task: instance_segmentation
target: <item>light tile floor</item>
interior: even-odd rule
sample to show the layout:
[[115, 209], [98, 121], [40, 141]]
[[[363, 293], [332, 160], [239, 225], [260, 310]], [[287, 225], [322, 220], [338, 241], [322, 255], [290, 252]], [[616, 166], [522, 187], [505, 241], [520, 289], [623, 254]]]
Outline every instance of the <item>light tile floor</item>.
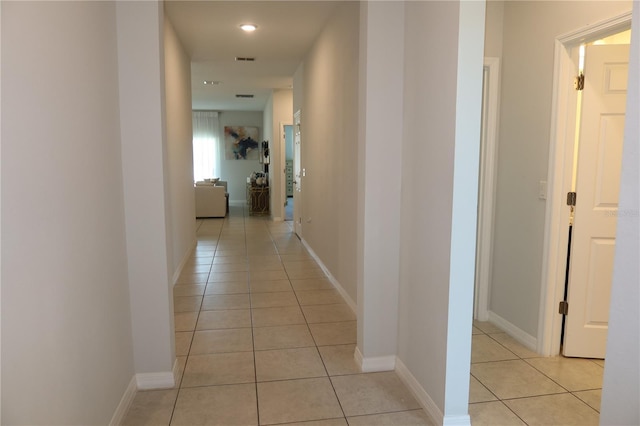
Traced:
[[598, 360], [557, 357], [541, 357], [520, 344], [490, 323], [474, 322], [472, 341], [472, 359], [470, 385], [470, 401], [469, 410], [473, 426], [490, 425], [598, 425], [599, 415], [604, 361]]
[[430, 420], [394, 372], [362, 374], [353, 358], [356, 340], [356, 317], [292, 232], [292, 222], [274, 223], [265, 218], [248, 216], [243, 206], [233, 206], [227, 219], [198, 220], [198, 246], [174, 286], [175, 340], [181, 379], [176, 389], [138, 392], [123, 423], [127, 425], [242, 425], [298, 424], [323, 426], [357, 425], [431, 425]]
[[[123, 425], [242, 425], [297, 424], [324, 426], [353, 425], [432, 425], [430, 420], [394, 372], [362, 374], [353, 359], [356, 340], [356, 318], [293, 233], [290, 222], [271, 222], [265, 218], [248, 216], [242, 206], [231, 206], [230, 215], [224, 219], [198, 220], [197, 247], [174, 287], [175, 341], [180, 380], [175, 389], [138, 392], [124, 420]], [[597, 425], [603, 369], [602, 361], [539, 357], [490, 324], [475, 322], [473, 336], [469, 410], [473, 425]]]

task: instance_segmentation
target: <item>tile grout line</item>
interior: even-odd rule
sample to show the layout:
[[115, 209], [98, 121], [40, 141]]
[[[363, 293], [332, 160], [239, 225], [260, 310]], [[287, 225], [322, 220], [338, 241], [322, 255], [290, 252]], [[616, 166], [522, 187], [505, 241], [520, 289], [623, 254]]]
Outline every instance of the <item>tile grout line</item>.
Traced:
[[[504, 400], [500, 398], [483, 383], [480, 380], [480, 379], [472, 375], [479, 383], [493, 395], [495, 396], [502, 406], [506, 408], [510, 412], [520, 420], [523, 424], [528, 425], [525, 421], [506, 404], [505, 404]], [[485, 333], [483, 329], [482, 331], [479, 327], [475, 327], [482, 332], [482, 334], [487, 336], [497, 343], [501, 346], [504, 347], [504, 346], [491, 337], [488, 333]], [[519, 355], [512, 352], [505, 347], [508, 351], [518, 358], [518, 360], [523, 360]]]
[[[169, 426], [172, 423], [176, 408], [178, 399], [183, 388], [182, 385], [193, 343], [197, 329], [197, 325], [202, 311], [202, 307], [204, 299], [204, 295], [203, 293], [200, 303], [193, 332], [187, 353], [184, 367], [178, 383], [176, 385], [177, 389], [176, 398], [174, 402], [169, 420]], [[207, 277], [207, 283], [211, 274], [213, 265], [213, 259], [215, 259], [215, 254], [222, 231], [226, 218], [226, 216], [220, 229], [216, 243], [216, 249], [212, 258]], [[202, 219], [196, 229], [196, 245], [199, 241], [199, 237], [198, 233], [205, 222]], [[206, 284], [205, 285], [205, 293], [206, 291]]]
[[[302, 313], [305, 323], [314, 343], [316, 351], [325, 370], [327, 377], [339, 406], [345, 420], [348, 423], [344, 409], [336, 390], [323, 358], [320, 352], [316, 339], [313, 335], [308, 321], [307, 316], [302, 308], [297, 292], [294, 289], [294, 294], [298, 303], [298, 307]], [[286, 272], [288, 277], [288, 272], [284, 271]]]
[[247, 275], [247, 286], [249, 293], [248, 297], [249, 299], [249, 310], [252, 341], [252, 350], [254, 369], [254, 386], [256, 405], [256, 415], [257, 425], [261, 425], [260, 418], [260, 409], [258, 389], [257, 370], [255, 338], [253, 323], [253, 308], [250, 284], [251, 275], [249, 261], [247, 241], [246, 218], [246, 210], [243, 205], [243, 223], [245, 247], [247, 251], [246, 258], [248, 274]]
[[[289, 274], [285, 267], [279, 250], [276, 245], [276, 250], [283, 264], [283, 267], [288, 278], [289, 283], [291, 287], [299, 309], [304, 319], [305, 324], [314, 344], [314, 347], [326, 374], [325, 378], [326, 377], [333, 391], [334, 395], [342, 413], [342, 418], [348, 423], [345, 412], [336, 390], [330, 376], [324, 360], [320, 352], [316, 339], [313, 335], [306, 315], [299, 300], [297, 292], [293, 288]], [[324, 418], [319, 420], [325, 420]], [[272, 235], [270, 231], [268, 232]]]
[[[575, 395], [574, 392], [581, 392], [589, 390], [601, 390], [601, 388], [597, 388], [584, 390], [572, 391], [566, 388], [544, 372], [527, 361], [529, 359], [545, 358], [541, 356], [538, 357], [524, 358], [514, 352], [492, 337], [491, 334], [497, 334], [505, 332], [492, 333], [488, 333], [478, 327], [476, 327], [482, 334], [487, 336], [502, 347], [518, 357], [517, 360], [522, 361], [528, 366], [532, 368], [546, 378], [564, 390], [564, 392], [558, 392], [512, 398], [500, 398], [492, 391], [478, 378], [472, 375], [478, 382], [501, 402], [504, 406], [524, 423], [527, 424], [524, 420], [507, 405], [505, 401], [519, 400], [524, 399], [548, 396], [569, 394], [578, 401], [594, 411], [599, 415], [599, 411]], [[483, 364], [494, 363], [513, 360], [502, 360], [500, 361], [492, 361], [473, 363], [471, 364]], [[592, 359], [587, 359], [597, 365]], [[487, 403], [492, 401], [483, 401]]]
[[[234, 233], [234, 238], [240, 238], [244, 237], [245, 245], [245, 260], [249, 265], [249, 239], [248, 230], [251, 224], [256, 231], [257, 237], [258, 237], [254, 243], [259, 247], [261, 244], [260, 239], [262, 234], [258, 234], [266, 229], [266, 230], [275, 246], [276, 253], [283, 268], [290, 286], [296, 301], [296, 307], [302, 315], [300, 318], [304, 320], [304, 324], [311, 337], [311, 342], [313, 342], [311, 346], [303, 346], [309, 348], [314, 347], [317, 355], [322, 363], [325, 376], [311, 377], [312, 378], [321, 378], [326, 377], [329, 381], [336, 399], [341, 410], [342, 416], [340, 417], [331, 417], [330, 414], [321, 415], [321, 419], [317, 420], [342, 419], [348, 425], [349, 423], [343, 407], [332, 380], [332, 376], [328, 372], [327, 364], [322, 356], [320, 352], [320, 347], [317, 342], [311, 331], [309, 320], [303, 310], [298, 297], [298, 294], [293, 287], [289, 273], [284, 265], [283, 254], [275, 243], [274, 234], [266, 221], [262, 220], [251, 221], [252, 225], [250, 222], [247, 218], [245, 209], [243, 209], [242, 227], [244, 234], [235, 234], [235, 231], [231, 231]], [[247, 271], [247, 285], [249, 289], [248, 295], [249, 299], [250, 326], [252, 330], [252, 350], [254, 366], [254, 374], [257, 418], [259, 425], [260, 423], [260, 404], [258, 398], [257, 362], [256, 356], [257, 352], [255, 345], [255, 337], [254, 330], [255, 326], [253, 314], [254, 306], [251, 297], [251, 271]], [[203, 294], [196, 321], [196, 325], [194, 329], [190, 347], [187, 353], [187, 360], [192, 356], [191, 352], [198, 321], [203, 311], [203, 300], [204, 296]], [[389, 414], [416, 411], [420, 411], [420, 409], [405, 409], [393, 410], [389, 411], [385, 411], [381, 413], [365, 413], [359, 416], [364, 416], [376, 414]], [[310, 378], [308, 377], [301, 377], [294, 379], [270, 380], [269, 382], [305, 380]], [[207, 281], [207, 286], [211, 275], [215, 273], [213, 269], [213, 263], [216, 256], [214, 256]], [[229, 228], [225, 226], [221, 230], [218, 239], [218, 245], [220, 241], [221, 235], [226, 233]], [[217, 385], [210, 385], [194, 386], [193, 388], [201, 388], [220, 386], [226, 386], [222, 384]], [[174, 401], [174, 405], [171, 416], [171, 422], [173, 417], [176, 407], [178, 396], [176, 396], [176, 401]], [[351, 374], [337, 374], [336, 377], [341, 376], [360, 375], [363, 373], [355, 373]], [[316, 306], [340, 305], [340, 303], [331, 303], [329, 304], [321, 304]], [[291, 250], [294, 248], [289, 245], [283, 249], [286, 250]], [[183, 378], [181, 378], [181, 382], [179, 392], [184, 389], [182, 385]], [[346, 321], [329, 321], [329, 323], [340, 323]], [[281, 349], [275, 348], [271, 350], [277, 350], [290, 349], [288, 348], [283, 348]], [[296, 422], [286, 422], [277, 424], [287, 424], [294, 423]], [[243, 382], [245, 386], [252, 382]], [[289, 253], [294, 255], [294, 259], [297, 253]], [[314, 279], [308, 277], [305, 279]], [[337, 345], [328, 345], [332, 347]], [[228, 224], [226, 220], [224, 224]], [[243, 329], [247, 327], [239, 327]]]

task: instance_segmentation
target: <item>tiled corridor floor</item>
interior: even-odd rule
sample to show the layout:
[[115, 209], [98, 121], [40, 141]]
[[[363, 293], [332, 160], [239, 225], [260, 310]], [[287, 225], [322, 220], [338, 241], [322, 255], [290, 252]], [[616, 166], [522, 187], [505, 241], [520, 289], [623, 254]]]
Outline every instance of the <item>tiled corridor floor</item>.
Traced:
[[[428, 425], [432, 424], [411, 394], [394, 372], [361, 374], [353, 358], [356, 340], [356, 317], [291, 230], [291, 222], [272, 222], [265, 218], [247, 216], [243, 206], [233, 206], [227, 219], [198, 220], [198, 245], [174, 288], [174, 302], [177, 358], [180, 369], [180, 381], [175, 389], [138, 392], [123, 423], [129, 425], [238, 425], [303, 424], [311, 426], [363, 425]], [[473, 425], [597, 425], [603, 365], [601, 361], [540, 358], [488, 323], [474, 323], [469, 408]]]
[[489, 425], [574, 425], [585, 426], [598, 424], [604, 361], [598, 360], [556, 357], [541, 357], [520, 344], [490, 323], [474, 322], [473, 333], [469, 412], [474, 426]]
[[356, 340], [356, 317], [291, 230], [291, 222], [272, 222], [265, 218], [246, 216], [243, 206], [232, 206], [229, 218], [198, 221], [198, 246], [174, 288], [174, 302], [177, 358], [181, 366], [181, 381], [177, 389], [139, 392], [127, 414], [124, 425], [247, 425], [286, 424], [314, 421], [306, 425], [427, 425], [431, 423], [409, 391], [394, 372], [361, 374], [353, 358]]

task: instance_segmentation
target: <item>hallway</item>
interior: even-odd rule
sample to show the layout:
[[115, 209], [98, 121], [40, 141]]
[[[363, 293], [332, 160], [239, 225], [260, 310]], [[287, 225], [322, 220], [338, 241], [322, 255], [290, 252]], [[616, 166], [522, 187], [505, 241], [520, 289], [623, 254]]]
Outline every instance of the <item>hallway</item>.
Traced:
[[177, 389], [138, 392], [124, 421], [124, 425], [236, 425], [279, 424], [323, 420], [305, 425], [372, 425], [376, 424], [429, 425], [430, 421], [411, 394], [394, 372], [362, 374], [353, 359], [356, 340], [356, 317], [291, 230], [292, 222], [271, 222], [268, 218], [248, 216], [245, 206], [232, 206], [230, 214], [226, 219], [198, 220], [198, 245], [174, 289], [176, 351], [181, 375]]
[[[409, 391], [394, 372], [361, 374], [353, 358], [356, 340], [356, 317], [292, 231], [292, 222], [272, 222], [266, 217], [249, 216], [245, 206], [235, 205], [226, 219], [197, 220], [197, 247], [174, 288], [174, 302], [177, 358], [180, 369], [179, 385], [176, 389], [138, 392], [125, 420], [124, 425], [264, 425], [268, 424], [351, 425], [428, 425], [432, 424]], [[490, 323], [474, 322], [469, 411], [474, 425], [518, 425], [597, 424], [604, 362], [599, 360], [544, 358], [528, 350]]]

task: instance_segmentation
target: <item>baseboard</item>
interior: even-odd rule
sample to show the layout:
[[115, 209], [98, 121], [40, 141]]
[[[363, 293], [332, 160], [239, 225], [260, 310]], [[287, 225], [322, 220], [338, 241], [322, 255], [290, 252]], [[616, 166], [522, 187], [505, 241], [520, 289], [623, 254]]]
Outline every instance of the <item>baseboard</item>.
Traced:
[[179, 387], [181, 379], [179, 372], [180, 367], [179, 366], [177, 358], [174, 362], [173, 371], [172, 369], [174, 379], [175, 387]]
[[136, 377], [134, 376], [131, 380], [124, 393], [115, 411], [109, 424], [111, 426], [116, 426], [121, 425], [128, 410], [136, 395], [137, 391], [137, 386]]
[[309, 245], [304, 238], [301, 238], [301, 242], [316, 262], [319, 265], [323, 272], [332, 284], [341, 295], [356, 317], [357, 315], [357, 305], [351, 298], [347, 292], [342, 286], [336, 278], [332, 275], [328, 269], [317, 255]]
[[[136, 378], [137, 386], [138, 390], [167, 389], [175, 387], [175, 381], [174, 370], [168, 372], [144, 373], [136, 374]], [[175, 371], [175, 363], [174, 365], [174, 369]]]
[[[396, 359], [395, 365], [396, 365], [395, 371], [403, 382], [411, 391], [418, 402], [436, 425], [444, 425], [445, 419], [443, 413], [433, 400], [407, 368], [400, 359]], [[467, 415], [467, 422], [465, 425], [470, 426], [470, 421]], [[447, 423], [452, 425], [455, 423]]]
[[191, 244], [189, 249], [187, 250], [180, 263], [174, 272], [172, 280], [172, 285], [175, 286], [179, 277], [183, 270], [185, 265], [191, 256], [195, 249], [197, 245], [197, 237], [194, 236], [194, 238]]
[[357, 346], [354, 352], [354, 359], [359, 366], [363, 373], [381, 372], [388, 371], [394, 371], [396, 367], [396, 356], [394, 355], [390, 356], [374, 357], [365, 358]]
[[532, 351], [537, 352], [537, 338], [527, 333], [507, 320], [492, 311], [489, 311], [489, 322], [493, 324], [501, 329], [520, 343]]
[[462, 416], [445, 416], [443, 420], [443, 426], [471, 426], [470, 416], [468, 415], [464, 415]]

